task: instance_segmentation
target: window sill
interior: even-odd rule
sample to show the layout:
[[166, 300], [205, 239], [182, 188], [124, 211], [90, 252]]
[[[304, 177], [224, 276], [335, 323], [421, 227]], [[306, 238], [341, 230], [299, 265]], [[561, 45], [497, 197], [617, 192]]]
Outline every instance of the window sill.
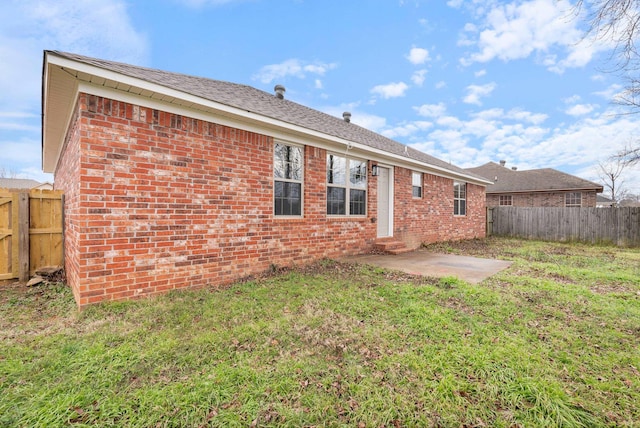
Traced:
[[279, 216], [273, 215], [273, 220], [282, 221], [301, 221], [305, 220], [305, 217], [303, 216]]
[[368, 216], [357, 216], [335, 215], [327, 215], [327, 219], [333, 221], [364, 221], [368, 220]]

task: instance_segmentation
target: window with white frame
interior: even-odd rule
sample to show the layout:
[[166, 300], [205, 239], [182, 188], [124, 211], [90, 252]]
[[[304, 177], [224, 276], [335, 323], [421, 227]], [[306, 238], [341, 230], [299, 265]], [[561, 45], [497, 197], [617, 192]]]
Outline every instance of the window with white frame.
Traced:
[[466, 183], [460, 182], [454, 182], [454, 215], [458, 216], [462, 216], [466, 215]]
[[571, 192], [565, 194], [565, 207], [581, 207], [582, 205], [582, 193], [580, 192]]
[[512, 206], [512, 195], [500, 195], [499, 198], [499, 205], [502, 206]]
[[280, 143], [276, 143], [274, 147], [274, 215], [279, 216], [302, 216], [302, 197], [303, 193], [302, 189], [303, 179], [303, 148], [301, 147]]
[[416, 172], [412, 172], [412, 196], [415, 198], [421, 198], [422, 196], [422, 173]]
[[366, 215], [367, 164], [365, 161], [356, 160], [332, 154], [327, 154], [327, 215]]

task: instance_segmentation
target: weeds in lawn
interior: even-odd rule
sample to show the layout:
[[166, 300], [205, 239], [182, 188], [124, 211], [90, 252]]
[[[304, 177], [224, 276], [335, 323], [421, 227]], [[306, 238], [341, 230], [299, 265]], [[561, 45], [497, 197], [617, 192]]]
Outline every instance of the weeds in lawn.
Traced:
[[640, 250], [489, 239], [445, 244], [447, 251], [470, 255], [492, 255], [514, 261], [512, 267], [474, 287], [455, 278], [420, 278], [375, 268], [324, 260], [314, 265], [292, 270], [278, 268], [262, 278], [245, 281], [223, 290], [180, 291], [147, 300], [99, 305], [77, 313], [70, 290], [61, 284], [26, 290], [12, 286], [0, 289], [0, 426], [458, 426], [636, 426], [640, 418], [640, 270]]

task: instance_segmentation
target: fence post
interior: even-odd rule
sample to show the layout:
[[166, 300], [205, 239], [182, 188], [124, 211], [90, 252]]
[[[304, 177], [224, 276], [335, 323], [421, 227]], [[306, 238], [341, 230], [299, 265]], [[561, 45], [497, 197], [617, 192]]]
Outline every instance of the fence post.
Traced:
[[486, 211], [486, 219], [487, 223], [486, 228], [486, 233], [487, 237], [492, 235], [493, 233], [493, 208], [487, 206]]
[[29, 194], [25, 192], [20, 192], [18, 200], [18, 223], [19, 257], [19, 282], [27, 282], [29, 279], [29, 264], [30, 260], [29, 241]]

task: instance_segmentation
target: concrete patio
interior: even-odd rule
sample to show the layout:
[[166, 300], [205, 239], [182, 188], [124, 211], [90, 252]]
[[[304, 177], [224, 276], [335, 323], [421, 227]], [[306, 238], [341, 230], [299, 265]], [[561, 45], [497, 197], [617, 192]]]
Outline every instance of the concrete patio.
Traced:
[[384, 268], [398, 270], [410, 274], [437, 277], [456, 277], [469, 283], [476, 284], [493, 275], [509, 267], [513, 262], [503, 260], [487, 259], [449, 254], [440, 254], [429, 252], [423, 249], [419, 249], [414, 251], [398, 255], [380, 254], [372, 254], [347, 257], [343, 260], [378, 266]]

